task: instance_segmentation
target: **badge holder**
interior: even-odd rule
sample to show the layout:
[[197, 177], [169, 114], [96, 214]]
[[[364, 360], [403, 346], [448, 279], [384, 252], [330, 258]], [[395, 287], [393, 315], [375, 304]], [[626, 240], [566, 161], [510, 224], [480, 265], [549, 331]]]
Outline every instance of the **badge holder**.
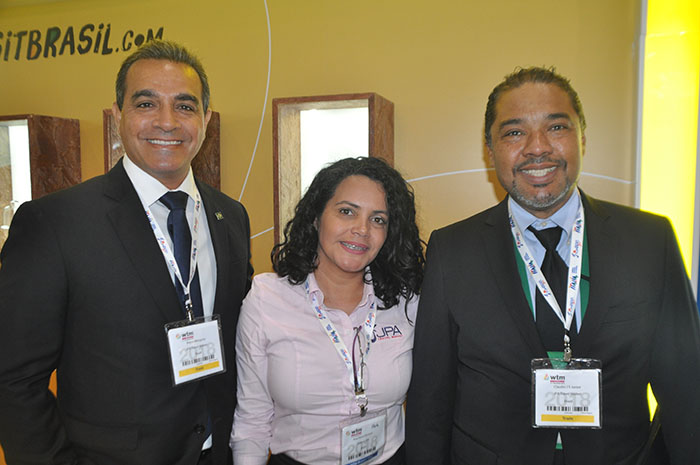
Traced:
[[602, 428], [602, 361], [594, 359], [574, 358], [567, 361], [563, 358], [541, 358], [531, 360], [532, 392], [532, 428], [555, 428], [559, 429], [578, 428], [598, 429]]
[[341, 444], [341, 450], [340, 465], [357, 465], [369, 463], [374, 459], [380, 456], [383, 452], [386, 440], [386, 411], [382, 410], [381, 411], [357, 415], [340, 422]]
[[169, 346], [173, 386], [179, 385], [225, 372], [226, 368], [223, 347], [223, 341], [219, 314], [210, 316], [200, 317], [183, 320], [166, 324], [165, 329]]

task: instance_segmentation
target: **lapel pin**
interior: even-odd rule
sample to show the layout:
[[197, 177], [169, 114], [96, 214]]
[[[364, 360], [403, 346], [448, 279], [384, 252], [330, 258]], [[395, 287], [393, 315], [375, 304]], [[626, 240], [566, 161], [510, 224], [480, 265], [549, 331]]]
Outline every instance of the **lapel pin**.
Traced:
[[223, 216], [222, 212], [218, 211], [214, 213], [217, 220], [223, 220], [224, 216]]

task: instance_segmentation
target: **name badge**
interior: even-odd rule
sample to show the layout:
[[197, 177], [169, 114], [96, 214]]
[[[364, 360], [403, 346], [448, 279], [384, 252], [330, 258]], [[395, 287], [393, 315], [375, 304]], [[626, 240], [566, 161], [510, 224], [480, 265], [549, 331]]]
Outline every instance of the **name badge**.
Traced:
[[184, 320], [167, 324], [165, 326], [169, 347], [173, 385], [177, 385], [200, 379], [226, 371], [224, 356], [219, 315], [213, 315], [209, 317], [198, 317], [192, 321]]
[[566, 363], [563, 359], [548, 359], [535, 359], [531, 361], [532, 375], [532, 426], [536, 428], [585, 428], [600, 429], [602, 425], [602, 361], [591, 359], [573, 359]]
[[366, 463], [379, 456], [383, 451], [386, 439], [386, 411], [380, 411], [382, 412], [368, 413], [364, 416], [359, 416], [353, 417], [340, 423], [341, 431], [341, 465], [357, 465]]

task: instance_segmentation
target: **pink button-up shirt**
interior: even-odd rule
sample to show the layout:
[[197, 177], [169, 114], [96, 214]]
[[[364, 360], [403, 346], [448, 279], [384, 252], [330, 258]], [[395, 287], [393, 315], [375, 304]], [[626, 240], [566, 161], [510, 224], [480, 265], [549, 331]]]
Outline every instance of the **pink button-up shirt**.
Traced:
[[[340, 457], [340, 422], [360, 413], [346, 367], [328, 336], [319, 323], [303, 285], [294, 285], [272, 273], [255, 276], [251, 291], [243, 302], [237, 332], [238, 404], [235, 413], [231, 442], [235, 465], [265, 465], [269, 452], [285, 454], [302, 463], [318, 465], [337, 465]], [[383, 453], [372, 463], [381, 463], [389, 459], [404, 441], [404, 417], [403, 406], [411, 375], [414, 326], [406, 319], [403, 299], [396, 307], [378, 311], [370, 352], [367, 357], [366, 391], [369, 402], [368, 411], [386, 410], [387, 416], [386, 444]], [[324, 308], [347, 347], [351, 349], [356, 327], [361, 326], [369, 313], [374, 294], [372, 285], [365, 285], [361, 302], [350, 316], [340, 310]], [[310, 293], [316, 293], [319, 303], [324, 302], [322, 293], [312, 273], [309, 277]], [[414, 297], [408, 306], [408, 316], [414, 323], [418, 299]]]

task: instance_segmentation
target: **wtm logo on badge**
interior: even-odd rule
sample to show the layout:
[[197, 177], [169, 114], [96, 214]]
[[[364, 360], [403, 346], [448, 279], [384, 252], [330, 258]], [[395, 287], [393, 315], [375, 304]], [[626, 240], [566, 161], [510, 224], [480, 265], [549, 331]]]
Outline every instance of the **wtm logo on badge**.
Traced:
[[373, 337], [371, 342], [381, 341], [387, 339], [399, 338], [403, 336], [402, 332], [397, 325], [389, 325], [378, 328], [373, 329]]
[[566, 379], [565, 375], [562, 375], [554, 374], [550, 376], [549, 374], [545, 373], [544, 378], [545, 381], [549, 381], [551, 385], [552, 384], [562, 384], [566, 382]]
[[179, 333], [175, 336], [177, 340], [181, 340], [185, 341], [188, 340], [193, 339], [194, 335], [195, 334], [191, 331], [186, 331], [183, 333]]

